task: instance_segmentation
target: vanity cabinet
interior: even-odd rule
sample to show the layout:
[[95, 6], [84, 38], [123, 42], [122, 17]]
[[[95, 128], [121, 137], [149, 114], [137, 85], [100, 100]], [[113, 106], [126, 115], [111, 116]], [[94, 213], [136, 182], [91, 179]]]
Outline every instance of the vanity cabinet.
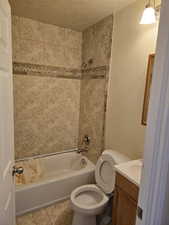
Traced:
[[138, 186], [131, 182], [123, 176], [118, 173], [116, 175], [115, 192], [113, 200], [113, 225], [135, 225], [136, 221], [136, 214], [138, 198], [139, 189]]

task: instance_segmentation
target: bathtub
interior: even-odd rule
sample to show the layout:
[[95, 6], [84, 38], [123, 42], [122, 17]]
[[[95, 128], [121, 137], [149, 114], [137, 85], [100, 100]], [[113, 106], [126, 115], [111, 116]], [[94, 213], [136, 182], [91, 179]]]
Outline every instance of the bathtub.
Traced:
[[[31, 211], [50, 205], [59, 201], [67, 199], [75, 188], [82, 185], [92, 183], [94, 182], [94, 168], [95, 170], [94, 164], [85, 157], [80, 154], [74, 152], [72, 153], [68, 153], [50, 156], [38, 159], [38, 169], [40, 176], [36, 180], [36, 181], [32, 183], [16, 185], [16, 215], [18, 216]], [[21, 164], [22, 166], [26, 165], [26, 161]]]

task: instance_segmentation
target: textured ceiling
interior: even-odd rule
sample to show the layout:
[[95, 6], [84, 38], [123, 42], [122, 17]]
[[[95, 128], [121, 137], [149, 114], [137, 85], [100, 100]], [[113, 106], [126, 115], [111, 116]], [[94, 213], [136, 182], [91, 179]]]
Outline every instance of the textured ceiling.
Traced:
[[12, 13], [19, 16], [30, 18], [43, 22], [77, 30], [81, 31], [93, 24], [94, 24], [105, 17], [135, 1], [136, 0], [10, 0], [12, 8]]

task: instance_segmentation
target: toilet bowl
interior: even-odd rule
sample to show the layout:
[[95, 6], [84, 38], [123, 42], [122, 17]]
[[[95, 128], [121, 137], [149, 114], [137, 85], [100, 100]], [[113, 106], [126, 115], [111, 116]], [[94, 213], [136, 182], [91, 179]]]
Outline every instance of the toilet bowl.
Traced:
[[113, 192], [115, 184], [115, 174], [114, 165], [124, 162], [129, 161], [130, 159], [122, 154], [115, 151], [109, 150], [105, 150], [100, 157], [97, 162], [95, 170], [95, 176], [96, 184], [84, 185], [77, 188], [71, 193], [71, 198], [72, 208], [74, 211], [74, 213], [72, 225], [96, 225], [96, 215], [97, 215], [101, 214], [104, 210], [109, 200], [109, 195]]

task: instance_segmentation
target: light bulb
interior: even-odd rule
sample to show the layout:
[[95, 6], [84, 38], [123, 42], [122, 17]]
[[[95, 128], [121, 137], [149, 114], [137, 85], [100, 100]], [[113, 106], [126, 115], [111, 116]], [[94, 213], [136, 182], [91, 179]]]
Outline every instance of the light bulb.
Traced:
[[149, 6], [147, 6], [144, 10], [140, 23], [141, 24], [151, 24], [156, 23], [156, 12], [154, 8]]

